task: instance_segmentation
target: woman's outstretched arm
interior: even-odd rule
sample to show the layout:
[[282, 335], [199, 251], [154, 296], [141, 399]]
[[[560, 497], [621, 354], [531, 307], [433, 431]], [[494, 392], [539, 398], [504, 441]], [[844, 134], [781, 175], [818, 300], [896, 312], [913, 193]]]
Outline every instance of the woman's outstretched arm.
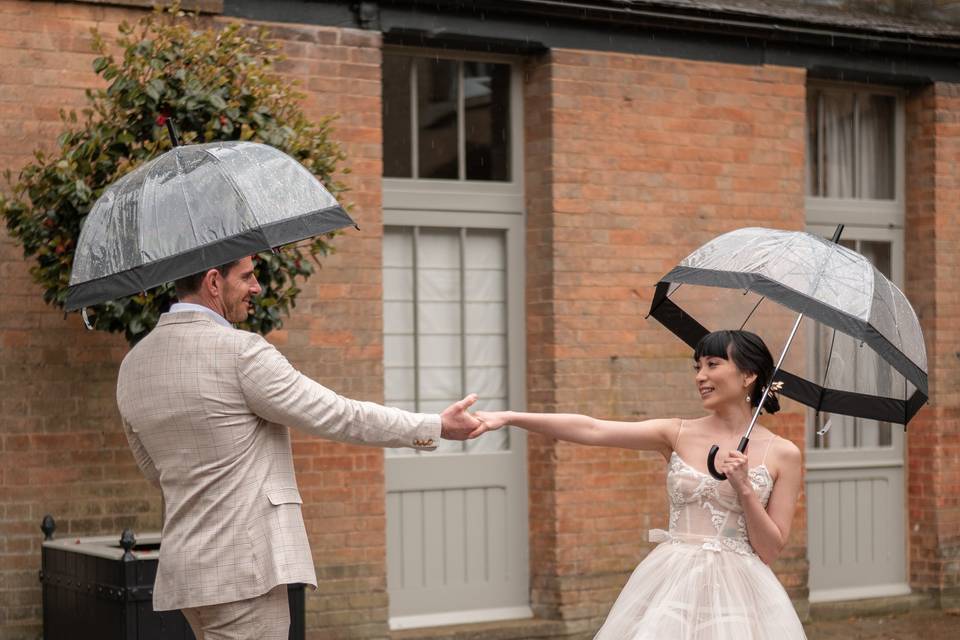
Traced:
[[657, 419], [638, 422], [626, 422], [603, 420], [577, 414], [526, 413], [509, 411], [495, 412], [478, 411], [474, 415], [484, 423], [477, 432], [481, 433], [498, 429], [507, 424], [562, 440], [586, 445], [657, 451], [666, 457], [670, 455], [679, 425], [678, 419]]

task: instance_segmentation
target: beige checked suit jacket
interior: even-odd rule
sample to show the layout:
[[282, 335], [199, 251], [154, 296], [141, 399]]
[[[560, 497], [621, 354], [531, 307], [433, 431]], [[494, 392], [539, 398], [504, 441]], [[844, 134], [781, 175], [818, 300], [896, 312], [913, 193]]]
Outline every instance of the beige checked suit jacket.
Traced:
[[162, 490], [165, 506], [161, 549], [154, 591], [154, 607], [157, 611], [204, 606], [256, 597], [279, 584], [300, 582], [316, 586], [316, 575], [301, 513], [301, 500], [295, 478], [288, 427], [338, 441], [390, 447], [435, 448], [440, 436], [440, 416], [412, 413], [343, 398], [298, 372], [272, 345], [256, 334], [223, 326], [203, 312], [164, 313], [155, 329], [128, 353], [120, 368], [116, 395], [124, 428], [140, 470]]

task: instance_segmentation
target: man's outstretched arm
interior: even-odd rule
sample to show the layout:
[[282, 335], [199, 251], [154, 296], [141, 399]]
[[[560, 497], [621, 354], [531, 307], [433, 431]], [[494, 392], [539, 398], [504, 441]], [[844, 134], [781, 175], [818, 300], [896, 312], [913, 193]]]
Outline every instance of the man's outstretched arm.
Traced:
[[339, 395], [296, 370], [279, 351], [259, 336], [250, 335], [238, 355], [238, 373], [243, 394], [248, 404], [255, 413], [269, 421], [338, 441], [388, 447], [409, 447], [424, 450], [436, 449], [441, 437], [458, 440], [466, 439], [479, 430], [481, 423], [466, 411], [476, 400], [476, 396], [469, 396], [447, 408], [441, 415], [414, 413], [373, 403], [353, 400]]

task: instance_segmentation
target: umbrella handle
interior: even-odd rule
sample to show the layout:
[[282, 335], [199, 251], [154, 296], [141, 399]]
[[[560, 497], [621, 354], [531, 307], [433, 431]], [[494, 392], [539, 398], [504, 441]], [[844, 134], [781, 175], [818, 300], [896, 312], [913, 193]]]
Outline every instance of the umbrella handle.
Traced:
[[[728, 476], [716, 470], [715, 459], [719, 451], [719, 446], [715, 444], [711, 448], [708, 454], [707, 463], [708, 470], [711, 476], [720, 481], [726, 480]], [[744, 453], [749, 442], [749, 438], [745, 436], [740, 439], [737, 449], [740, 453]]]

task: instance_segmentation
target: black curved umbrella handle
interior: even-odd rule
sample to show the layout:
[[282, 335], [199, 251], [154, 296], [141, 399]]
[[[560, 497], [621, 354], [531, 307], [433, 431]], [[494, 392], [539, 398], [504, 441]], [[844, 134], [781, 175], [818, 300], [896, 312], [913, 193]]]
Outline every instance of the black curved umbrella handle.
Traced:
[[[715, 464], [715, 459], [719, 451], [719, 445], [713, 445], [708, 453], [707, 466], [709, 472], [711, 476], [720, 481], [723, 481], [727, 479], [726, 475], [717, 471]], [[738, 445], [737, 449], [740, 453], [744, 453], [749, 442], [749, 437], [742, 437]]]

